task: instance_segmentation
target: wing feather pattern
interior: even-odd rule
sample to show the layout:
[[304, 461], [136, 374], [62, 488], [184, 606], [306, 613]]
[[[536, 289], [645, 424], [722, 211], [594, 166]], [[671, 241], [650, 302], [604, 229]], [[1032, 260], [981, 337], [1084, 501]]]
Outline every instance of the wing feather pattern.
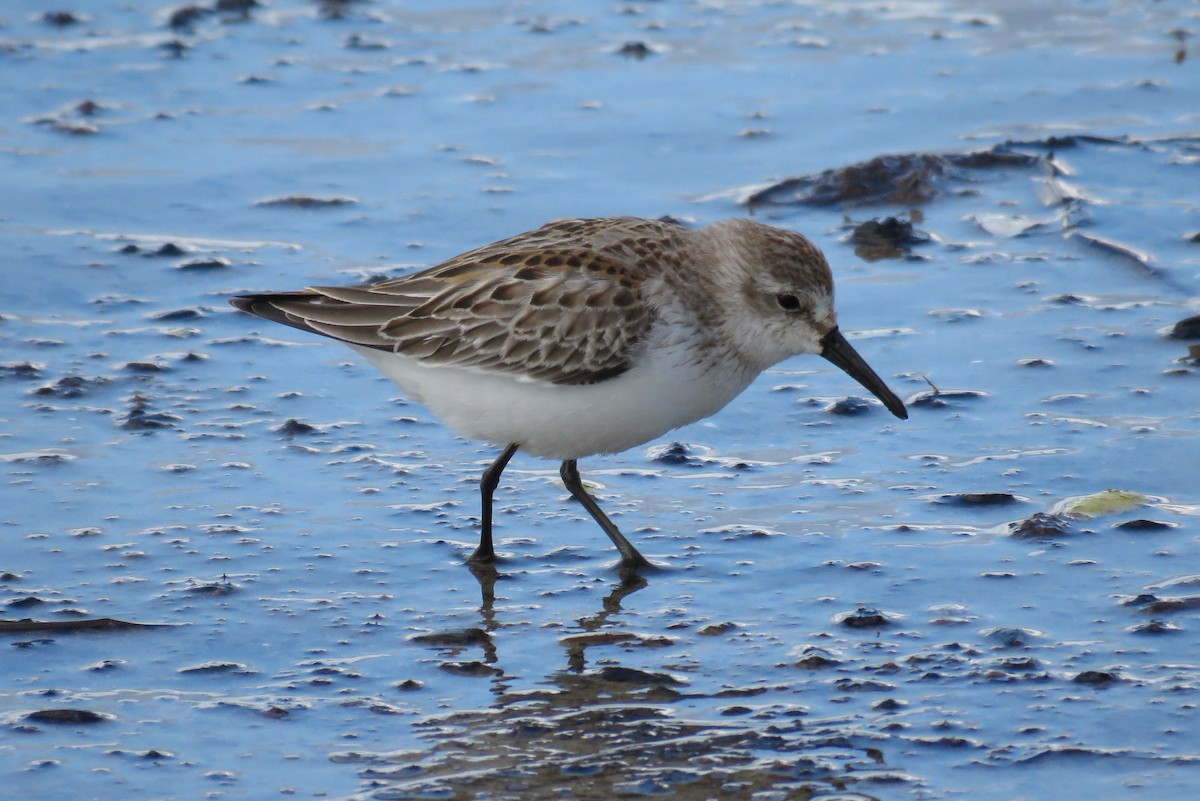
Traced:
[[[231, 301], [240, 309], [271, 320], [361, 346], [399, 353], [428, 363], [492, 371], [558, 384], [585, 384], [606, 380], [627, 370], [655, 314], [644, 301], [641, 288], [646, 272], [641, 256], [620, 240], [599, 249], [589, 239], [591, 221], [572, 219], [464, 254], [421, 273], [368, 285], [344, 287], [314, 287], [298, 292], [242, 296]], [[664, 225], [650, 221], [631, 220], [631, 224]]]

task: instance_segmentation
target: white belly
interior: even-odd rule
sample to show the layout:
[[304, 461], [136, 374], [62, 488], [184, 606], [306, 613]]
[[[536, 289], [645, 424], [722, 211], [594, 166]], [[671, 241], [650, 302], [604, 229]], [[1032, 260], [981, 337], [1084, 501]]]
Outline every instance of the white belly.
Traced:
[[616, 453], [659, 437], [663, 433], [714, 414], [745, 389], [757, 374], [732, 359], [700, 366], [683, 344], [648, 349], [646, 357], [622, 375], [596, 384], [570, 386], [523, 380], [494, 372], [430, 365], [408, 357], [364, 347], [355, 347], [411, 398], [424, 404], [458, 434], [502, 447], [516, 442], [523, 452], [558, 460], [576, 459], [599, 453]]

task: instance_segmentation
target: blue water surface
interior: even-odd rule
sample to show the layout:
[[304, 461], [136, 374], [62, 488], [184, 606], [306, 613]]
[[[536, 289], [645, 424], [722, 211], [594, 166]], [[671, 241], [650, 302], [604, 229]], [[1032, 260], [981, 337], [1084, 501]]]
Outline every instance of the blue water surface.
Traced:
[[[201, 3], [185, 25], [179, 4], [10, 0], [0, 13], [0, 589], [4, 620], [110, 618], [164, 627], [90, 633], [4, 633], [0, 646], [0, 775], [21, 799], [81, 798], [589, 798], [657, 794], [682, 798], [1191, 799], [1197, 784], [1197, 583], [1200, 446], [1195, 342], [1168, 336], [1176, 321], [1200, 313], [1198, 13], [1194, 3], [742, 2], [261, 2], [239, 12]], [[826, 251], [837, 275], [841, 327], [912, 408], [902, 423], [872, 403], [856, 416], [832, 411], [861, 388], [817, 358], [783, 362], [717, 416], [622, 455], [584, 460], [580, 469], [614, 521], [665, 569], [624, 587], [607, 540], [561, 486], [556, 465], [518, 455], [497, 492], [500, 580], [480, 582], [462, 563], [477, 539], [479, 475], [495, 452], [452, 434], [344, 347], [235, 313], [230, 295], [399, 275], [560, 216], [630, 214], [703, 223], [749, 212], [741, 200], [774, 182], [894, 154], [982, 151], [1003, 145], [1037, 162], [949, 172], [923, 202], [757, 206], [755, 218], [805, 232]], [[848, 238], [853, 224], [893, 215], [930, 236], [899, 259], [864, 261]], [[41, 723], [29, 713], [60, 708], [94, 711], [95, 723]], [[1037, 513], [1059, 513], [1058, 536], [1012, 536]]]

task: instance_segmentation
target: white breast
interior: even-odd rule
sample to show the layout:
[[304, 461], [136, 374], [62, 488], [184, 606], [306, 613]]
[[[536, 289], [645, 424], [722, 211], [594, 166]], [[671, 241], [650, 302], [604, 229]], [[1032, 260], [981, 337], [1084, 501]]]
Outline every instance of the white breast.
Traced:
[[500, 446], [516, 443], [527, 453], [557, 460], [575, 459], [599, 453], [616, 453], [658, 437], [666, 432], [714, 414], [738, 395], [758, 374], [733, 358], [700, 361], [690, 339], [678, 336], [671, 343], [657, 336], [630, 370], [610, 380], [588, 385], [555, 385], [487, 371], [424, 364], [411, 358], [371, 348], [355, 347], [413, 399], [424, 404], [458, 434]]

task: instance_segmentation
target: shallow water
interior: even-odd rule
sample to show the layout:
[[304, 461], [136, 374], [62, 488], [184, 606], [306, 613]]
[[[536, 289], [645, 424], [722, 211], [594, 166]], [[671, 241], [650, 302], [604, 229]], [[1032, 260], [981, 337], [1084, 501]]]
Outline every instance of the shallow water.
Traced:
[[[0, 10], [0, 235], [5, 243], [0, 294], [0, 594], [5, 620], [119, 619], [162, 627], [81, 632], [5, 632], [0, 643], [0, 773], [19, 798], [251, 798], [504, 798], [637, 796], [832, 799], [1192, 798], [1197, 782], [1199, 432], [1197, 363], [1170, 326], [1200, 311], [1196, 9], [1192, 3], [647, 3], [638, 5], [277, 2], [169, 27], [170, 6], [95, 2], [75, 8], [17, 0]], [[517, 456], [498, 492], [499, 580], [474, 576], [461, 563], [475, 542], [478, 475], [494, 453], [454, 437], [344, 348], [234, 313], [230, 294], [394, 275], [563, 215], [668, 214], [697, 223], [748, 212], [742, 201], [781, 181], [896, 153], [1024, 153], [1011, 163], [948, 169], [922, 200], [799, 205], [779, 186], [754, 215], [810, 234], [835, 264], [842, 327], [912, 408], [902, 423], [871, 402], [860, 414], [835, 414], [833, 404], [861, 391], [820, 359], [784, 362], [717, 416], [644, 448], [580, 465], [613, 518], [664, 570], [623, 587], [608, 542], [560, 486], [555, 465]], [[849, 239], [853, 224], [894, 215], [929, 236], [896, 259], [864, 260]], [[51, 708], [94, 712], [90, 723], [26, 717]], [[75, 11], [73, 25], [42, 19], [45, 11]]]

